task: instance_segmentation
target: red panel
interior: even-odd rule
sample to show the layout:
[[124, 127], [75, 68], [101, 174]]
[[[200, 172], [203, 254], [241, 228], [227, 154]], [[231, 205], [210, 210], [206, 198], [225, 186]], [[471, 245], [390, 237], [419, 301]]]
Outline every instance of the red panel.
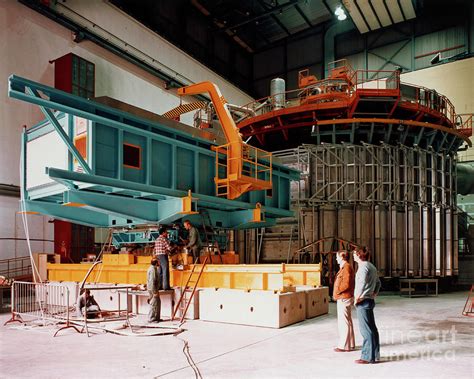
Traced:
[[[54, 250], [56, 254], [61, 254], [62, 258], [70, 258], [71, 249], [72, 245], [72, 225], [70, 222], [55, 220], [54, 223]], [[67, 262], [66, 259], [63, 261]]]
[[55, 88], [67, 92], [72, 93], [72, 53], [63, 56], [59, 58], [54, 61], [55, 67]]

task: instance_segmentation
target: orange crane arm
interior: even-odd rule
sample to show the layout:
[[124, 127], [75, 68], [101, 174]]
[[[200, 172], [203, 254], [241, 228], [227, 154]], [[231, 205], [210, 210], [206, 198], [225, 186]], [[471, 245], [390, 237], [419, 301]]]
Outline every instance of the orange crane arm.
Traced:
[[[221, 124], [227, 143], [227, 145], [216, 147], [216, 175], [214, 179], [216, 186], [216, 192], [217, 196], [225, 195], [229, 199], [236, 199], [246, 192], [256, 190], [272, 189], [272, 180], [271, 153], [260, 151], [260, 159], [264, 156], [271, 161], [267, 165], [260, 163], [258, 149], [245, 145], [226, 104], [226, 102], [219, 89], [216, 85], [207, 81], [180, 88], [177, 92], [179, 96], [207, 93], [209, 94], [218, 118]], [[219, 154], [226, 154], [225, 177], [219, 177], [220, 166], [219, 161]], [[266, 175], [267, 179], [261, 179], [261, 174]], [[245, 161], [246, 170], [244, 174], [244, 159]]]
[[193, 95], [205, 93], [209, 94], [217, 115], [222, 126], [227, 142], [233, 145], [238, 144], [242, 145], [243, 143], [241, 136], [235, 123], [227, 107], [226, 102], [219, 89], [214, 83], [207, 81], [183, 87], [178, 89], [178, 95], [182, 96], [187, 95]]

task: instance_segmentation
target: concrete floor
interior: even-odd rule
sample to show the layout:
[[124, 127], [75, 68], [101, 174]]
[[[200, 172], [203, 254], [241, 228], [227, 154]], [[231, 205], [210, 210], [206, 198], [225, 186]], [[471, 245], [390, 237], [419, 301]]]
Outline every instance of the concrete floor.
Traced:
[[[337, 339], [335, 304], [330, 305], [330, 314], [278, 330], [245, 326], [194, 321], [188, 321], [184, 326], [187, 330], [178, 336], [189, 342], [190, 352], [203, 378], [283, 378], [350, 377], [398, 378], [419, 377], [474, 378], [474, 319], [460, 316], [467, 294], [460, 292], [437, 297], [408, 299], [395, 296], [379, 296], [375, 312], [381, 339], [381, 355], [384, 362], [373, 365], [357, 365], [352, 362], [359, 357], [360, 352], [336, 353], [332, 351]], [[52, 337], [54, 330], [49, 327], [26, 328], [17, 324], [4, 327], [0, 326], [0, 378], [21, 378], [25, 377], [46, 378], [131, 378], [140, 377], [191, 378], [196, 377], [182, 352], [184, 341], [172, 336], [144, 337], [127, 337], [98, 332], [89, 338], [71, 331]], [[356, 320], [357, 329], [356, 343], [360, 345], [361, 340]], [[4, 314], [0, 316], [1, 325], [10, 317]]]

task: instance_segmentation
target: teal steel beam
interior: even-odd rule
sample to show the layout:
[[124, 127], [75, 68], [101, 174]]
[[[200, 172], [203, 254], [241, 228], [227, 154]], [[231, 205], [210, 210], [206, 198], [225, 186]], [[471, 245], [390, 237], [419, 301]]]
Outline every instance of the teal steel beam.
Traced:
[[[266, 227], [270, 227], [276, 224], [276, 219], [267, 217], [262, 222], [253, 222], [253, 210], [246, 210], [231, 212], [225, 212], [213, 209], [208, 209], [211, 222], [214, 228], [229, 229], [236, 229], [240, 230], [244, 229]], [[189, 219], [193, 224], [197, 225], [201, 224], [201, 215], [189, 215], [182, 218]]]
[[[149, 223], [158, 224], [170, 224], [182, 218], [190, 218], [201, 217], [197, 215], [183, 213], [182, 199], [178, 198], [158, 201], [158, 202], [127, 197], [102, 194], [86, 191], [67, 191], [64, 195], [64, 203], [74, 203], [77, 206], [71, 207], [63, 206], [62, 210], [71, 211], [67, 219], [75, 219], [77, 209], [84, 210], [89, 210], [107, 215], [133, 219], [133, 224], [145, 224]], [[235, 229], [240, 229], [249, 227], [249, 225], [262, 225], [269, 226], [273, 223], [274, 219], [265, 220], [262, 216], [263, 222], [254, 222], [254, 209], [248, 209], [229, 212], [217, 210], [208, 210], [210, 217], [216, 227], [218, 223], [222, 228]]]
[[136, 219], [145, 224], [148, 221], [156, 221], [157, 215], [157, 201], [142, 200], [114, 195], [110, 195], [84, 191], [70, 190], [63, 193], [63, 199], [64, 203], [72, 203], [81, 204], [88, 209], [91, 209], [97, 212], [116, 215], [120, 217]]
[[374, 132], [374, 128], [375, 126], [373, 121], [371, 124], [371, 125], [369, 133], [368, 138], [369, 143], [372, 143], [373, 136]]
[[449, 145], [447, 150], [449, 151], [447, 152], [450, 152], [455, 142], [458, 138], [454, 135], [451, 135], [452, 139], [452, 140]]
[[[25, 210], [29, 212], [36, 212], [53, 217], [54, 218], [71, 221], [71, 212], [70, 207], [58, 204], [39, 201], [25, 201]], [[111, 219], [106, 215], [86, 209], [78, 208], [76, 207], [74, 211], [74, 216], [72, 219], [74, 223], [88, 226], [99, 227], [109, 227], [111, 223]]]
[[[43, 121], [43, 122], [36, 125], [28, 128], [26, 132], [27, 136], [27, 140], [28, 142], [32, 140], [54, 131], [54, 129], [53, 125], [46, 120]], [[59, 114], [56, 118], [63, 116], [64, 118], [64, 113]]]
[[[388, 63], [394, 63], [393, 60], [405, 47], [406, 46], [410, 43], [411, 39], [408, 39], [387, 59], [385, 59], [385, 63], [376, 71], [380, 71], [383, 70]], [[374, 73], [370, 79], [374, 79], [377, 74], [378, 73]]]
[[417, 145], [419, 145], [423, 136], [425, 129], [424, 127], [421, 127], [419, 132], [416, 138], [415, 143]]
[[[187, 195], [186, 191], [177, 190], [156, 186], [120, 180], [112, 178], [75, 172], [53, 168], [48, 168], [47, 172], [50, 178], [54, 180], [60, 179], [69, 181], [121, 189], [135, 191], [137, 196], [141, 196], [141, 193], [152, 195], [153, 194], [177, 198], [181, 198]], [[211, 207], [219, 207], [224, 210], [254, 209], [255, 205], [249, 203], [206, 195], [196, 194], [198, 198], [198, 205], [203, 206], [210, 205]], [[290, 217], [294, 215], [292, 211], [270, 207], [262, 206], [262, 210], [269, 216], [282, 217]]]
[[446, 132], [442, 132], [443, 136], [443, 137], [440, 143], [439, 144], [438, 148], [438, 152], [441, 151], [442, 148], [448, 136], [448, 133]]
[[[169, 137], [159, 133], [141, 129], [113, 119], [98, 115], [92, 112], [100, 111], [119, 118], [126, 118], [176, 136], [184, 136], [189, 140], [189, 135], [184, 132], [179, 131], [148, 120], [137, 117], [77, 96], [72, 95], [27, 79], [13, 75], [9, 77], [9, 96], [13, 98], [47, 108], [61, 111], [67, 114], [78, 116], [113, 128], [167, 143], [174, 146], [174, 151], [177, 146], [196, 151], [214, 158], [216, 153], [209, 149], [217, 143], [193, 135], [192, 139], [197, 144], [192, 144], [180, 140], [174, 137]], [[284, 167], [289, 173], [282, 172], [277, 164], [274, 164], [274, 172], [278, 172], [279, 176], [287, 178], [291, 180], [299, 180], [299, 175], [296, 170]], [[39, 92], [40, 91], [51, 98], [49, 100], [29, 94], [25, 93], [27, 87]], [[198, 146], [199, 142], [208, 145], [209, 148]], [[73, 103], [75, 107], [68, 105]]]
[[[404, 65], [397, 62], [392, 59], [393, 60], [388, 60], [384, 57], [378, 54], [371, 51], [367, 51], [369, 52], [367, 53], [375, 56], [383, 60], [386, 60], [387, 60], [387, 62], [387, 63], [391, 63], [400, 67], [406, 70], [410, 71], [410, 68], [409, 68]], [[406, 45], [407, 44], [403, 45], [406, 46]]]
[[[90, 168], [74, 145], [74, 144], [61, 126], [51, 110], [47, 107], [40, 105], [39, 107], [42, 112], [52, 125], [63, 141], [66, 145], [69, 151], [79, 163], [87, 174], [91, 174], [92, 172]], [[34, 97], [41, 99], [41, 97], [35, 88], [26, 87], [25, 92]]]
[[[59, 110], [63, 112], [90, 120], [102, 124], [124, 131], [128, 131], [135, 134], [160, 140], [187, 148], [191, 147], [195, 150], [199, 150], [206, 154], [214, 156], [216, 154], [207, 149], [171, 138], [166, 136], [141, 129], [101, 116], [76, 108], [71, 107], [66, 105], [20, 92], [11, 89], [8, 96], [16, 99], [41, 106]], [[210, 145], [213, 144], [209, 141], [205, 141]]]
[[389, 123], [388, 128], [386, 128], [385, 133], [384, 142], [387, 143], [391, 140], [390, 139], [392, 132], [393, 125]]
[[[128, 119], [143, 124], [148, 124], [159, 130], [169, 133], [189, 138], [187, 133], [165, 126], [161, 124], [126, 113], [111, 107], [100, 104], [93, 101], [70, 94], [16, 75], [9, 76], [9, 89], [8, 93], [10, 97], [27, 102], [81, 117], [123, 130], [146, 136], [157, 136], [157, 134], [149, 131], [141, 129], [97, 115], [90, 111], [97, 110], [107, 113], [119, 118], [124, 116]], [[51, 99], [38, 98], [25, 93], [26, 87], [40, 91]], [[197, 136], [193, 136], [193, 140], [211, 145], [216, 145], [208, 140]], [[189, 147], [189, 144], [178, 140], [160, 135], [170, 141], [175, 141], [176, 144]], [[208, 150], [198, 147], [196, 143], [194, 147], [199, 150], [208, 151]], [[68, 104], [75, 104], [74, 108]]]
[[83, 204], [87, 207], [102, 213], [114, 214], [126, 218], [131, 218], [142, 223], [170, 223], [183, 217], [182, 198], [173, 198], [159, 201], [135, 199], [135, 198], [85, 191], [68, 191], [64, 193], [64, 202]]
[[27, 186], [26, 179], [27, 178], [26, 173], [27, 165], [26, 167], [27, 157], [27, 141], [26, 126], [23, 126], [23, 129], [21, 137], [22, 138], [21, 145], [21, 164], [20, 171], [21, 179], [23, 179], [23, 182], [20, 189], [21, 190], [22, 198], [26, 200], [28, 195], [27, 194], [27, 189], [26, 191]]

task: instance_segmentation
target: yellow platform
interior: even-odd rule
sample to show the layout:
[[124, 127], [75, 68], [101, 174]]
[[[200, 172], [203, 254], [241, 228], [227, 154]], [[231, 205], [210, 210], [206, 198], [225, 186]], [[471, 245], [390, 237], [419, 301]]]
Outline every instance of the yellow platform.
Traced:
[[[286, 291], [293, 286], [319, 286], [321, 282], [321, 268], [319, 264], [262, 264], [256, 265], [222, 264], [208, 264], [205, 268], [198, 287], [258, 290], [267, 290]], [[104, 255], [103, 264], [97, 265], [88, 279], [89, 282], [133, 284], [146, 284], [146, 271], [147, 271], [151, 257], [137, 257], [125, 254], [118, 254], [114, 255]], [[48, 280], [53, 281], [82, 281], [92, 264], [88, 263], [74, 264], [57, 264], [49, 263], [47, 267], [48, 271]], [[170, 285], [179, 287], [185, 284], [193, 265], [187, 265], [185, 270], [178, 270], [170, 269]]]

